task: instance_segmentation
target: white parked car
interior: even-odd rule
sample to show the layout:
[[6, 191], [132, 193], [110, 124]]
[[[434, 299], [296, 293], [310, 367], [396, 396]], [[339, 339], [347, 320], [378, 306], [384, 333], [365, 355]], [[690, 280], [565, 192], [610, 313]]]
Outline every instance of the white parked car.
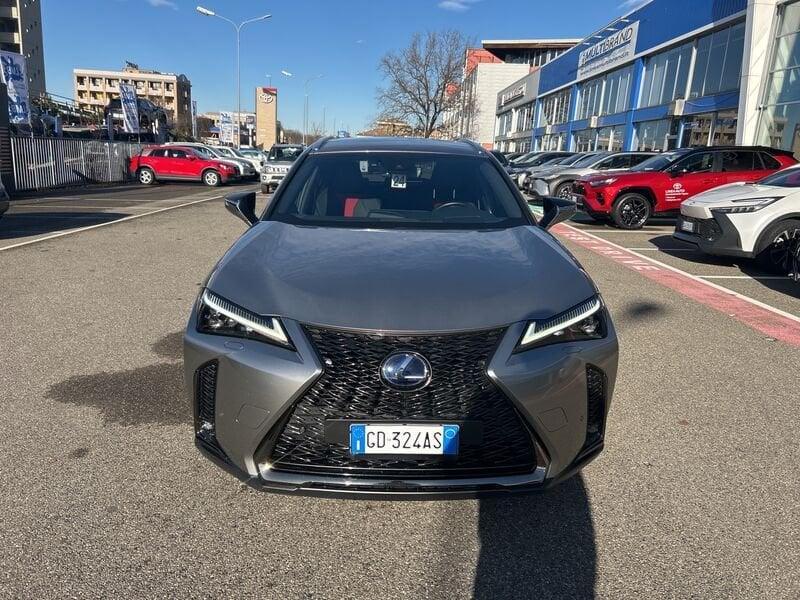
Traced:
[[261, 172], [262, 167], [263, 167], [261, 158], [256, 158], [243, 154], [241, 151], [231, 147], [215, 145], [216, 146], [211, 146], [212, 150], [222, 157], [243, 161], [249, 164], [253, 168], [253, 172], [249, 172], [244, 176], [253, 176]]
[[754, 258], [764, 269], [784, 275], [798, 274], [800, 265], [800, 165], [774, 173], [752, 184], [736, 183], [722, 186], [694, 196], [682, 203], [674, 237], [697, 245], [703, 252], [714, 255]]

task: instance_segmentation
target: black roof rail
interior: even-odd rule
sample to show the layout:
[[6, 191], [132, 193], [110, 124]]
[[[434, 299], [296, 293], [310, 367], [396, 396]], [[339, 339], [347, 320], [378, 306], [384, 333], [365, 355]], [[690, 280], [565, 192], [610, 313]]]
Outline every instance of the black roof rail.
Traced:
[[314, 142], [309, 146], [309, 149], [319, 149], [323, 147], [327, 142], [335, 138], [332, 136], [325, 136], [320, 138]]

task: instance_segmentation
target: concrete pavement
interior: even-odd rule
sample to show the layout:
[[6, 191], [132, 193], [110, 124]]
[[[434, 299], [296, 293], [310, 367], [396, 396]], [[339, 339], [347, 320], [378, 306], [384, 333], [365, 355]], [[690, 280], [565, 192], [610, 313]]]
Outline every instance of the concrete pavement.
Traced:
[[[182, 384], [180, 339], [190, 307], [207, 272], [245, 226], [225, 212], [221, 200], [212, 200], [0, 252], [0, 298], [5, 322], [0, 340], [3, 441], [0, 455], [0, 597], [107, 596], [322, 598], [401, 597], [420, 598], [795, 598], [800, 596], [800, 522], [798, 461], [797, 350], [573, 242], [566, 243], [593, 276], [611, 308], [621, 339], [620, 375], [609, 421], [606, 452], [581, 475], [545, 495], [476, 501], [418, 502], [341, 501], [263, 494], [247, 488], [199, 455], [193, 446], [190, 408]], [[746, 285], [798, 315], [798, 298], [755, 281], [733, 280]], [[634, 248], [651, 242], [631, 235], [620, 240]], [[178, 194], [162, 199], [178, 205], [187, 201]]]

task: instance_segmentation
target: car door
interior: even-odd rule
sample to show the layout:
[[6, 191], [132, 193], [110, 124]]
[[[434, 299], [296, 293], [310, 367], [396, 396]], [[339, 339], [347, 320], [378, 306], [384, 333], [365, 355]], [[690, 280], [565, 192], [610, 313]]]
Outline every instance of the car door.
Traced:
[[765, 174], [762, 162], [756, 151], [748, 150], [726, 150], [720, 152], [721, 158], [721, 171], [725, 179], [725, 183], [750, 182], [754, 182], [763, 177]]
[[167, 152], [167, 160], [165, 161], [169, 170], [168, 174], [170, 177], [183, 178], [187, 178], [191, 176], [190, 169], [190, 162], [188, 158], [186, 150], [177, 148], [170, 148]]
[[726, 183], [724, 175], [720, 171], [719, 153], [711, 151], [696, 152], [679, 161], [667, 171], [670, 179], [664, 194], [667, 210], [677, 210], [683, 201], [697, 194]]
[[147, 155], [143, 155], [140, 159], [140, 166], [146, 166], [152, 169], [157, 177], [165, 175], [164, 166], [166, 151], [165, 149], [158, 148], [150, 151]]

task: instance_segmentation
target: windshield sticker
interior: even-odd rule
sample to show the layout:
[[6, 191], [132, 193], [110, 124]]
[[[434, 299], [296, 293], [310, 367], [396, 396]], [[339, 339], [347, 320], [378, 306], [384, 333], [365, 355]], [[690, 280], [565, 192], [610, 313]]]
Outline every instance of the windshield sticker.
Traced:
[[359, 161], [360, 172], [364, 174], [368, 173], [369, 171], [369, 162], [366, 160], [363, 160]]
[[407, 185], [406, 174], [391, 174], [391, 188], [404, 189], [408, 186]]

